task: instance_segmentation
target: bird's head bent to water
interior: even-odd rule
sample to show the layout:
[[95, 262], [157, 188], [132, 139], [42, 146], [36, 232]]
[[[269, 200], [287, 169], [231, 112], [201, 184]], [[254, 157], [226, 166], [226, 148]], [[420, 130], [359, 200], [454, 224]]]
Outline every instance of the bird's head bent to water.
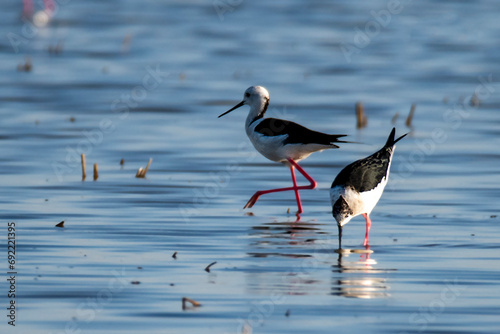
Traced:
[[251, 86], [245, 91], [244, 95], [243, 100], [232, 108], [222, 114], [218, 116], [219, 118], [240, 107], [244, 105], [250, 105], [250, 113], [252, 116], [252, 118], [259, 118], [263, 116], [267, 109], [269, 102], [269, 92], [264, 87], [260, 86]]
[[332, 214], [335, 219], [340, 227], [346, 224], [350, 221], [353, 216], [354, 213], [345, 199], [344, 196], [340, 195], [338, 199], [334, 204], [332, 208]]

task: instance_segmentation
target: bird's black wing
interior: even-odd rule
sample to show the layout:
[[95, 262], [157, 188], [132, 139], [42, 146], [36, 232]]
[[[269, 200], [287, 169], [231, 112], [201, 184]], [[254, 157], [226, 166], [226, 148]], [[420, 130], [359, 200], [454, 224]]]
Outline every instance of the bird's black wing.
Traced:
[[338, 139], [347, 135], [331, 135], [311, 130], [303, 126], [293, 122], [285, 120], [272, 118], [265, 118], [256, 126], [255, 131], [267, 136], [273, 136], [288, 135], [284, 143], [287, 144], [317, 144], [337, 146], [331, 143], [340, 142]]
[[366, 158], [358, 160], [347, 166], [338, 174], [332, 184], [332, 188], [337, 185], [344, 186], [349, 186], [361, 192], [372, 190], [378, 185], [387, 174], [390, 161], [395, 144], [407, 135], [406, 133], [395, 140], [395, 128], [393, 128], [383, 148]]
[[372, 155], [366, 158], [358, 160], [345, 167], [337, 176], [333, 182], [331, 187], [339, 186], [348, 186], [353, 188], [360, 192], [368, 191], [373, 189], [380, 183], [387, 173], [391, 157], [392, 147], [385, 147]]

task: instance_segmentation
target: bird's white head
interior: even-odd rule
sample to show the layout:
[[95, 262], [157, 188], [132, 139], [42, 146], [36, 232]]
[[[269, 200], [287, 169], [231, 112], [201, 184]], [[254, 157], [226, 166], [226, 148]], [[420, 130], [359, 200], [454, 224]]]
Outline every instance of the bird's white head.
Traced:
[[259, 86], [250, 86], [245, 92], [242, 101], [232, 108], [220, 115], [219, 118], [238, 108], [244, 105], [249, 105], [250, 107], [249, 118], [256, 118], [263, 117], [267, 109], [269, 102], [269, 93], [265, 87]]

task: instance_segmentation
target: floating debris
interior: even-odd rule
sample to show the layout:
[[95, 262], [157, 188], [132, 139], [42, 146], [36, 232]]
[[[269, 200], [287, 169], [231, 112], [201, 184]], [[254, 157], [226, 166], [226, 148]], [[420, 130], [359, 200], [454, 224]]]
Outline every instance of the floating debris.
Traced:
[[480, 105], [480, 101], [476, 93], [474, 93], [471, 97], [469, 102], [470, 106], [477, 107]]
[[148, 163], [145, 169], [144, 170], [141, 166], [137, 172], [136, 177], [139, 178], [145, 178], [146, 176], [146, 174], [151, 164], [152, 160], [152, 158], [150, 158]]
[[210, 267], [216, 264], [217, 262], [216, 261], [211, 263], [205, 268], [206, 273], [207, 272], [210, 272]]
[[31, 72], [32, 68], [32, 65], [31, 58], [27, 56], [24, 63], [18, 64], [17, 69], [17, 71], [22, 72]]
[[172, 258], [177, 259], [177, 253], [179, 252], [175, 251], [172, 256]]
[[289, 317], [290, 315], [290, 309], [287, 309], [286, 313], [285, 311], [285, 317]]
[[71, 122], [75, 122], [76, 120], [76, 118], [72, 116], [72, 117], [69, 118], [70, 123]]
[[122, 158], [120, 161], [120, 165], [123, 166], [125, 162], [126, 161]]
[[142, 266], [138, 266], [137, 269], [142, 270], [144, 268]]
[[496, 218], [498, 216], [496, 215], [491, 215], [490, 218]]
[[81, 158], [82, 172], [82, 181], [85, 181], [86, 177], [86, 165], [85, 154], [81, 154]]
[[131, 281], [131, 284], [136, 285], [140, 284], [140, 281]]
[[414, 102], [412, 105], [409, 113], [405, 123], [406, 126], [411, 128], [412, 126], [412, 121], [416, 107], [416, 105]]
[[61, 53], [62, 53], [63, 45], [64, 44], [60, 41], [58, 41], [56, 45], [49, 45], [48, 50], [49, 54], [52, 54], [57, 55]]
[[186, 302], [187, 302], [191, 303], [193, 307], [200, 307], [201, 305], [202, 304], [192, 299], [185, 297], [183, 297], [182, 300], [182, 309], [185, 310], [189, 309], [186, 304]]
[[58, 227], [63, 228], [64, 228], [64, 225], [65, 221], [62, 221], [54, 226]]
[[97, 180], [99, 175], [98, 174], [98, 167], [97, 163], [94, 163], [93, 168], [94, 166], [93, 170], [94, 174], [93, 175], [93, 180], [95, 181]]
[[365, 114], [364, 113], [364, 107], [362, 103], [363, 102], [357, 102], [355, 106], [357, 122], [357, 129], [359, 129], [363, 128], [367, 126], [367, 118]]

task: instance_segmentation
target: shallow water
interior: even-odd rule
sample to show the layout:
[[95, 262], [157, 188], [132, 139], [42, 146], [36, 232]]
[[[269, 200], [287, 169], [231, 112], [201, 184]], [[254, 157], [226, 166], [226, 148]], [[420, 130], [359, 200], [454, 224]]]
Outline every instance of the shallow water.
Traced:
[[[376, 26], [371, 10], [383, 15], [388, 2], [372, 1], [331, 3], [327, 1], [252, 2], [244, 1], [115, 1], [94, 1], [61, 3], [49, 26], [32, 31], [29, 24], [20, 20], [21, 0], [3, 7], [0, 24], [0, 102], [0, 174], [3, 234], [7, 237], [7, 222], [16, 222], [17, 327], [8, 326], [5, 315], [0, 323], [1, 333], [307, 333], [497, 333], [500, 323], [498, 262], [500, 258], [499, 205], [500, 191], [499, 44], [499, 8], [495, 1], [406, 2], [366, 39], [357, 31]], [[244, 108], [217, 120], [217, 116], [241, 100], [243, 91], [252, 84], [266, 85], [272, 97], [268, 115], [286, 118], [321, 131], [347, 134], [364, 145], [344, 144], [341, 149], [315, 154], [300, 164], [320, 183], [318, 189], [301, 192], [305, 212], [299, 222], [288, 210], [296, 210], [293, 195], [284, 193], [263, 196], [251, 211], [241, 209], [254, 191], [290, 185], [288, 169], [257, 155], [243, 132]], [[354, 251], [338, 255], [337, 227], [331, 216], [328, 191], [331, 182], [343, 166], [377, 150], [385, 141], [397, 112], [397, 133], [411, 132], [398, 144], [388, 186], [373, 214], [369, 253], [362, 246], [365, 220], [357, 217], [344, 228], [343, 247]], [[360, 131], [355, 128], [354, 103], [363, 101], [369, 125]], [[146, 179], [134, 178], [136, 172], [150, 158], [154, 158]], [[87, 180], [82, 183], [79, 154], [87, 154]], [[412, 102], [417, 104], [411, 130], [404, 123]], [[182, 309], [183, 296], [199, 301], [203, 306]], [[30, 56], [33, 69], [28, 73], [15, 71]], [[349, 44], [359, 50], [346, 58], [340, 48]], [[98, 162], [100, 179], [92, 181], [91, 165]], [[7, 284], [2, 280], [2, 305], [7, 305]], [[478, 93], [479, 106], [469, 106], [472, 93]], [[47, 52], [59, 42], [63, 49], [58, 55]], [[54, 226], [64, 219], [65, 228]], [[15, 33], [21, 42], [11, 43]], [[8, 273], [6, 259], [1, 272]], [[216, 260], [208, 273], [204, 268]]]

